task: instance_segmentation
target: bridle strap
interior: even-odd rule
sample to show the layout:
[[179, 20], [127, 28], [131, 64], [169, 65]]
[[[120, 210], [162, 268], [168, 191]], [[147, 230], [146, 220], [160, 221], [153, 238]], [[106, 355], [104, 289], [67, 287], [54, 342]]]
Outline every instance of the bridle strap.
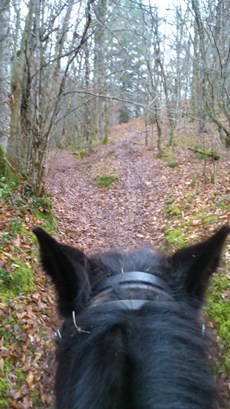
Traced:
[[[133, 272], [129, 272], [113, 275], [108, 277], [100, 283], [96, 284], [92, 292], [95, 294], [92, 298], [88, 308], [95, 308], [99, 307], [101, 313], [101, 309], [105, 309], [107, 311], [108, 307], [113, 309], [115, 307], [122, 311], [127, 310], [135, 311], [140, 309], [147, 304], [155, 303], [157, 301], [165, 302], [174, 301], [174, 299], [169, 287], [162, 279], [155, 275], [148, 273], [135, 271]], [[114, 300], [109, 297], [116, 286], [123, 288], [142, 290], [150, 290], [154, 295], [154, 297], [150, 299], [118, 299]], [[79, 327], [76, 321], [76, 312], [73, 310], [73, 321], [77, 332], [87, 334], [90, 332]], [[59, 329], [55, 334], [57, 342], [62, 342], [62, 335]], [[202, 337], [205, 337], [205, 325], [202, 323]]]
[[161, 279], [157, 276], [149, 273], [143, 272], [136, 271], [132, 272], [128, 272], [109, 276], [104, 280], [93, 288], [93, 292], [97, 292], [96, 293], [104, 291], [117, 285], [122, 286], [131, 285], [135, 285], [135, 288], [143, 288], [143, 285], [154, 288], [157, 288], [167, 293], [170, 293], [170, 290], [167, 284]]
[[[150, 300], [142, 299], [144, 300], [134, 299], [120, 299], [122, 300], [107, 301], [100, 305], [100, 309], [102, 308], [102, 304], [105, 309], [109, 308], [107, 307], [117, 308], [121, 310], [138, 310], [148, 303], [152, 303], [153, 301], [154, 300]], [[98, 304], [94, 304], [90, 306], [90, 308], [94, 308], [98, 307]], [[158, 297], [157, 295], [154, 301], [157, 301]]]
[[[135, 271], [133, 272], [128, 272], [109, 276], [100, 283], [95, 285], [92, 291], [93, 296], [88, 307], [93, 309], [99, 307], [101, 312], [104, 308], [107, 312], [108, 307], [116, 308], [123, 311], [128, 310], [135, 311], [140, 309], [147, 304], [158, 301], [172, 301], [173, 299], [170, 289], [166, 283], [156, 275], [144, 272]], [[111, 294], [116, 287], [119, 287], [119, 289], [140, 290], [144, 291], [149, 290], [152, 294], [150, 299], [141, 299], [137, 298], [125, 299], [111, 299]], [[73, 323], [78, 333], [89, 333], [88, 330], [83, 329], [76, 323], [76, 312], [73, 310]], [[55, 335], [57, 342], [63, 341], [61, 331], [58, 330]]]
[[[94, 287], [92, 292], [93, 296], [89, 305], [89, 308], [104, 304], [108, 307], [111, 303], [115, 307], [134, 310], [140, 308], [146, 303], [151, 301], [166, 300], [173, 300], [170, 289], [164, 281], [157, 276], [149, 273], [135, 271], [133, 272], [128, 272], [111, 276], [108, 277]], [[131, 299], [121, 298], [113, 300], [113, 293], [114, 289], [118, 294], [121, 289], [131, 290], [148, 291], [152, 293], [150, 299], [146, 298], [142, 299], [136, 298], [133, 294]]]

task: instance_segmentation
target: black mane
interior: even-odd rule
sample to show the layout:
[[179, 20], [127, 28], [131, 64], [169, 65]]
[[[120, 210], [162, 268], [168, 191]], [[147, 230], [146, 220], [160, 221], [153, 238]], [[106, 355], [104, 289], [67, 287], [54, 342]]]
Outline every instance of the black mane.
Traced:
[[[179, 303], [175, 306], [168, 302], [160, 302], [146, 305], [140, 311], [129, 311], [113, 310], [109, 307], [101, 306], [91, 311], [87, 311], [79, 316], [78, 324], [81, 329], [88, 332], [79, 335], [71, 320], [65, 323], [62, 329], [62, 335], [63, 339], [59, 346], [58, 355], [59, 368], [57, 374], [56, 391], [58, 398], [58, 408], [78, 408], [105, 409], [112, 408], [139, 409], [144, 408], [169, 409], [207, 409], [216, 408], [218, 403], [218, 394], [212, 375], [207, 355], [208, 347], [207, 337], [202, 334], [202, 325], [195, 319], [193, 309], [188, 307], [183, 303]], [[70, 395], [59, 392], [71, 390], [71, 402]], [[64, 377], [65, 372], [69, 377]]]
[[[208, 356], [210, 352], [207, 334], [203, 330], [199, 313], [210, 277], [217, 267], [224, 241], [229, 231], [229, 227], [224, 227], [212, 237], [200, 244], [183, 249], [168, 257], [149, 249], [143, 249], [131, 252], [116, 252], [104, 253], [88, 258], [80, 251], [60, 244], [40, 229], [34, 230], [40, 242], [42, 264], [45, 270], [52, 278], [58, 294], [59, 309], [65, 318], [61, 329], [57, 350], [58, 365], [55, 388], [57, 409], [218, 409], [220, 403]], [[97, 285], [107, 277], [132, 271], [140, 271], [161, 277], [169, 288], [168, 300], [163, 291], [156, 296], [155, 292], [140, 286], [131, 289], [127, 286], [116, 285], [107, 291], [101, 293], [96, 291]], [[119, 300], [120, 306], [125, 299], [140, 299], [145, 300], [142, 307], [134, 310], [124, 305], [119, 309], [110, 301]], [[98, 296], [100, 302], [95, 306], [94, 301]]]

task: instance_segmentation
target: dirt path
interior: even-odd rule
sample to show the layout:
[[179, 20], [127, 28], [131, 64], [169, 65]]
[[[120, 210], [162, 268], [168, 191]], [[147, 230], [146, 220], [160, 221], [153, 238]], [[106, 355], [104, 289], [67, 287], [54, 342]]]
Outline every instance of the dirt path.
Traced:
[[[75, 155], [60, 150], [51, 161], [52, 165], [46, 180], [47, 191], [51, 194], [55, 212], [58, 220], [59, 240], [83, 248], [87, 253], [112, 247], [128, 248], [143, 245], [147, 243], [157, 247], [164, 241], [174, 248], [200, 240], [219, 227], [230, 222], [229, 200], [230, 196], [230, 150], [223, 150], [219, 161], [203, 160], [189, 150], [187, 142], [191, 142], [184, 129], [177, 133], [177, 145], [173, 156], [156, 159], [156, 150], [147, 150], [144, 146], [143, 120], [139, 119], [130, 123], [111, 128], [110, 145], [98, 147], [91, 155], [79, 161]], [[44, 408], [52, 407], [53, 399], [52, 385], [55, 371], [54, 333], [58, 326], [54, 293], [43, 273], [38, 268], [35, 275], [37, 288], [30, 293], [20, 293], [18, 297], [0, 305], [0, 313], [3, 313], [3, 341], [6, 336], [3, 357], [13, 372], [7, 375], [9, 404], [6, 408], [24, 409], [38, 406], [31, 401], [41, 401]], [[24, 235], [24, 229], [31, 231], [36, 222], [44, 226], [43, 217], [39, 221], [29, 206], [33, 204], [33, 198], [26, 198], [23, 184], [20, 189], [15, 191], [11, 201], [6, 201], [3, 213], [7, 220], [12, 220], [11, 227], [4, 225], [4, 254], [0, 261], [3, 267], [10, 276], [12, 269], [24, 265], [26, 269], [33, 264], [35, 256], [30, 236]], [[226, 244], [225, 253], [225, 262], [218, 273], [219, 283], [214, 283], [210, 307], [213, 330], [220, 348], [217, 358], [221, 372], [220, 379], [223, 383], [227, 400], [230, 401], [229, 390], [228, 343], [226, 331], [228, 319], [226, 306], [229, 299], [229, 288], [225, 287], [225, 277], [229, 279], [230, 247]], [[99, 189], [94, 182], [95, 175], [108, 175], [113, 173], [119, 178], [109, 189]], [[17, 223], [19, 229], [16, 237], [14, 229]], [[213, 142], [213, 135], [204, 134]], [[15, 247], [15, 258], [11, 255]], [[167, 150], [167, 138], [164, 142]]]
[[[60, 229], [70, 240], [84, 248], [90, 250], [113, 247], [128, 247], [142, 245], [147, 242], [156, 245], [162, 240], [162, 210], [168, 189], [165, 171], [159, 168], [159, 161], [154, 159], [153, 152], [145, 149], [143, 145], [144, 135], [131, 129], [124, 138], [115, 138], [112, 143], [107, 146], [101, 146], [88, 157], [78, 161], [76, 156], [65, 151], [61, 151], [57, 153], [47, 179], [47, 187], [54, 199], [56, 215], [60, 223]], [[93, 182], [93, 178], [98, 175], [115, 173], [119, 179], [108, 189], [99, 189]]]
[[[54, 210], [59, 223], [60, 240], [67, 242], [84, 249], [88, 253], [103, 249], [120, 248], [127, 249], [148, 244], [158, 247], [164, 240], [163, 226], [168, 226], [173, 233], [182, 224], [181, 236], [188, 236], [188, 243], [202, 239], [219, 226], [229, 223], [230, 217], [227, 201], [230, 193], [229, 186], [230, 152], [226, 151], [223, 155], [222, 160], [215, 164], [210, 161], [204, 166], [204, 162], [185, 147], [177, 147], [176, 158], [178, 165], [175, 169], [168, 167], [168, 158], [160, 160], [156, 158], [157, 150], [147, 150], [144, 146], [143, 124], [137, 127], [135, 122], [112, 129], [112, 142], [105, 146], [99, 146], [91, 155], [80, 160], [75, 155], [63, 150], [56, 153], [46, 180], [47, 191], [51, 194], [54, 204]], [[112, 173], [118, 176], [118, 180], [108, 189], [99, 189], [94, 182], [94, 178], [98, 175], [107, 175]], [[179, 214], [165, 215], [166, 203], [170, 197], [175, 209], [179, 207]], [[228, 385], [228, 375], [223, 372], [221, 378], [224, 385]], [[215, 183], [212, 182], [213, 166], [215, 166]], [[225, 355], [226, 351], [224, 346], [221, 354]], [[222, 297], [228, 297], [225, 292]]]

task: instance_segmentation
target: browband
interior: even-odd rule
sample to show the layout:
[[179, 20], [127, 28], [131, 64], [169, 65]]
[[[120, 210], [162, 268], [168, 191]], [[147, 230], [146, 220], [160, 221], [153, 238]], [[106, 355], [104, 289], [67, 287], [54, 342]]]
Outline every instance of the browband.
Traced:
[[[115, 307], [121, 310], [139, 310], [145, 305], [159, 300], [164, 301], [173, 301], [173, 296], [169, 293], [171, 293], [169, 286], [159, 277], [150, 273], [135, 271], [133, 272], [128, 272], [109, 276], [100, 283], [96, 284], [93, 289], [93, 293], [97, 293], [93, 297], [88, 308], [94, 308], [98, 307], [106, 309], [109, 307]], [[106, 298], [116, 285], [136, 289], [151, 289], [155, 294], [154, 299], [117, 299], [113, 300]], [[73, 322], [77, 332], [89, 334], [90, 332], [79, 327], [76, 321], [76, 312], [73, 310]], [[55, 334], [57, 342], [62, 341], [62, 335], [59, 329]], [[205, 325], [202, 323], [202, 338], [205, 334]]]
[[98, 284], [93, 288], [93, 292], [101, 292], [106, 290], [116, 285], [122, 286], [125, 285], [139, 285], [139, 284], [148, 286], [149, 287], [153, 287], [170, 293], [170, 290], [168, 286], [162, 279], [155, 275], [148, 273], [136, 271], [134, 272], [129, 272], [113, 275], [108, 277]]
[[[106, 311], [108, 307], [116, 308], [122, 310], [138, 310], [147, 304], [153, 302], [153, 300], [143, 299], [144, 300], [136, 299], [118, 299], [120, 300], [106, 301], [101, 304], [97, 304], [97, 303], [91, 305], [90, 308], [96, 308], [100, 305], [100, 313], [102, 309], [103, 307]], [[154, 301], [154, 302], [158, 300], [160, 295], [156, 295]], [[166, 299], [162, 301], [169, 301]], [[168, 300], [171, 300], [171, 296], [170, 299]]]

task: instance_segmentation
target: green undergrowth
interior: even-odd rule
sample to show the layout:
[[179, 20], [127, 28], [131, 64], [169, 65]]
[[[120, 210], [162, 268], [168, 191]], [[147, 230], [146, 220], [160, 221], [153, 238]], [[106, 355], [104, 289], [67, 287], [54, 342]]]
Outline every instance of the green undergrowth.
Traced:
[[156, 154], [154, 154], [154, 157], [158, 159], [168, 159], [172, 160], [174, 155], [172, 151], [162, 150], [164, 151], [159, 152]]
[[[224, 213], [227, 209], [227, 204], [229, 199], [229, 195], [213, 195], [203, 208], [198, 208], [197, 203], [203, 203], [202, 199], [197, 201], [197, 197], [201, 197], [201, 193], [195, 190], [181, 198], [176, 196], [169, 197], [165, 204], [164, 213], [166, 223], [163, 229], [165, 240], [163, 250], [168, 249], [173, 252], [177, 249], [197, 242], [207, 235], [207, 228], [211, 231], [215, 231], [219, 225], [220, 220], [219, 216], [220, 212]], [[224, 263], [224, 255], [223, 262], [211, 281], [205, 308], [211, 321], [216, 331], [220, 348], [220, 352], [218, 356], [218, 363], [216, 370], [220, 373], [229, 376], [230, 372], [230, 319], [230, 306], [229, 299], [226, 292], [230, 281], [227, 277], [227, 269]], [[218, 207], [219, 214], [215, 214]], [[201, 238], [198, 237], [201, 233]]]
[[179, 166], [178, 162], [171, 161], [167, 163], [167, 166], [171, 168], [175, 168]]
[[4, 151], [3, 150], [0, 144], [0, 178], [4, 177], [9, 180], [11, 177], [12, 173], [9, 165], [5, 157]]
[[2, 202], [17, 188], [18, 184], [19, 183], [18, 178], [13, 178], [12, 176], [9, 178], [5, 176], [1, 176], [0, 179], [0, 202]]
[[158, 154], [154, 154], [154, 157], [157, 159], [168, 159], [167, 166], [173, 169], [178, 167], [179, 165], [180, 164], [176, 161], [174, 161], [174, 153], [171, 151], [164, 151], [160, 152], [156, 153]]
[[3, 224], [0, 236], [0, 252], [2, 255], [2, 261], [0, 267], [0, 299], [4, 301], [8, 299], [34, 290], [35, 286], [33, 266], [35, 256], [33, 253], [35, 238], [32, 232], [34, 226], [39, 225], [46, 229], [50, 233], [54, 233], [56, 229], [56, 222], [52, 210], [52, 204], [51, 200], [48, 196], [36, 197], [32, 194], [32, 187], [23, 181], [17, 184], [17, 188], [10, 190], [8, 183], [7, 188], [4, 192], [4, 202], [2, 203], [3, 213], [5, 208], [6, 219], [5, 224]]
[[220, 159], [220, 154], [217, 152], [211, 149], [205, 149], [204, 147], [200, 146], [196, 146], [193, 148], [188, 148], [192, 151], [197, 154], [200, 158], [201, 159], [210, 158], [216, 161]]
[[[14, 305], [19, 306], [23, 301], [27, 300], [29, 306], [29, 301], [31, 297], [37, 291], [37, 278], [35, 274], [38, 252], [36, 239], [32, 231], [36, 225], [40, 226], [50, 233], [56, 233], [57, 223], [53, 214], [51, 198], [46, 195], [39, 197], [34, 196], [32, 186], [26, 181], [17, 175], [15, 176], [11, 171], [1, 175], [0, 182], [0, 204], [1, 220], [0, 243], [0, 308], [0, 313], [4, 312], [0, 330], [0, 337], [4, 351], [9, 351], [9, 356], [2, 360], [0, 367], [0, 407], [4, 409], [11, 407], [11, 402], [8, 391], [12, 389], [12, 384], [8, 382], [12, 374], [16, 375], [14, 386], [20, 388], [20, 385], [26, 384], [26, 379], [27, 373], [19, 368], [20, 362], [16, 363], [14, 355], [11, 356], [11, 350], [20, 350], [23, 346], [23, 341], [18, 334], [23, 334], [20, 321], [18, 318], [19, 311], [11, 306]], [[33, 399], [34, 407], [40, 407], [38, 396], [34, 393]]]
[[82, 150], [84, 149], [81, 150], [73, 153], [76, 155], [77, 159], [81, 160], [82, 159], [88, 156], [92, 153], [92, 150]]
[[9, 408], [9, 400], [6, 396], [8, 390], [10, 385], [5, 377], [4, 376], [1, 380], [0, 378], [0, 407], [4, 409]]
[[211, 285], [207, 300], [206, 310], [208, 314], [211, 319], [215, 324], [217, 328], [217, 332], [221, 340], [221, 345], [219, 345], [223, 350], [223, 359], [220, 360], [217, 366], [218, 372], [222, 373], [222, 372], [230, 374], [230, 336], [229, 338], [230, 330], [230, 305], [228, 297], [223, 297], [223, 294], [227, 291], [229, 284], [229, 279], [225, 276], [226, 271], [225, 271], [224, 266], [217, 275], [214, 276], [211, 282]]
[[114, 174], [109, 174], [111, 175], [97, 175], [97, 176], [93, 178], [94, 182], [98, 188], [105, 188], [109, 189], [113, 183], [117, 181], [118, 180], [118, 176]]
[[88, 156], [93, 152], [99, 147], [103, 145], [107, 145], [109, 142], [109, 136], [107, 132], [103, 139], [100, 138], [96, 135], [91, 135], [91, 140], [87, 147], [85, 139], [84, 137], [78, 137], [77, 139], [67, 143], [67, 144], [62, 145], [63, 148], [68, 150], [71, 153], [75, 155], [78, 160], [80, 160]]
[[171, 227], [169, 226], [165, 226], [164, 229], [164, 233], [165, 237], [166, 245], [167, 246], [174, 248], [182, 248], [185, 244], [184, 236], [183, 235], [183, 231], [182, 227], [178, 227], [171, 229]]
[[14, 175], [6, 161], [3, 155], [4, 155], [2, 151], [0, 145], [0, 203], [1, 203], [8, 198], [17, 187], [20, 181], [20, 178], [16, 175]]
[[13, 257], [8, 257], [11, 264], [11, 268], [9, 270], [6, 265], [6, 267], [0, 269], [0, 284], [1, 290], [5, 293], [1, 294], [0, 292], [1, 299], [6, 302], [8, 298], [13, 298], [16, 296], [35, 290], [36, 286], [35, 286], [33, 273], [31, 267], [29, 263], [25, 264], [20, 258], [11, 256]]

